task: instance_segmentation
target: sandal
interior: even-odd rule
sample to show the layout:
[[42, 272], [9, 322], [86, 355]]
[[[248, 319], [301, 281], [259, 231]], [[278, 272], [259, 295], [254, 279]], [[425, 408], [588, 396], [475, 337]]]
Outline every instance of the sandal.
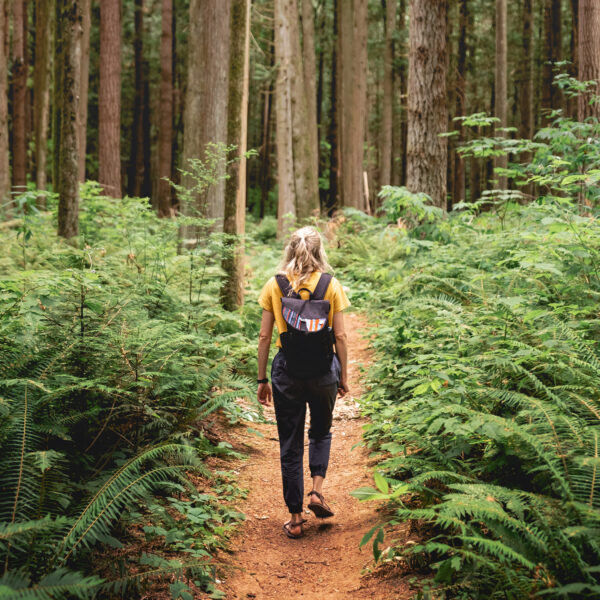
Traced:
[[[283, 524], [283, 528], [288, 538], [293, 539], [297, 539], [302, 537], [302, 525], [308, 521], [305, 518], [297, 522], [294, 522], [291, 520]], [[299, 525], [301, 529], [301, 534], [294, 534], [291, 532], [292, 526], [297, 526]]]
[[334, 516], [334, 514], [329, 507], [325, 502], [323, 495], [316, 491], [317, 490], [312, 490], [307, 496], [316, 495], [321, 501], [321, 503], [316, 503], [310, 502], [307, 507], [314, 513], [317, 518], [325, 519]]

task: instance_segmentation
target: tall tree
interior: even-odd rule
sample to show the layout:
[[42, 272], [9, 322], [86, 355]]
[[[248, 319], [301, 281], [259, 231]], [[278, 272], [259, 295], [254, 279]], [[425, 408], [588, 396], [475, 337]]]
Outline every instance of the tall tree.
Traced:
[[[570, 43], [569, 41], [570, 51], [570, 57], [569, 74], [575, 78], [578, 76], [578, 46], [579, 16], [579, 0], [570, 0], [571, 16]], [[577, 97], [570, 97], [566, 99], [567, 104], [568, 114], [572, 119], [577, 119], [578, 107], [578, 101]]]
[[392, 158], [392, 139], [394, 95], [393, 86], [394, 34], [396, 27], [396, 0], [382, 0], [385, 15], [384, 22], [385, 37], [382, 114], [380, 137], [380, 185], [391, 185]]
[[[170, 216], [172, 211], [172, 203], [171, 186], [167, 180], [172, 178], [173, 117], [173, 0], [162, 0], [161, 49], [160, 57], [161, 71], [160, 97], [159, 108], [160, 115], [158, 149], [158, 214], [162, 217]], [[138, 156], [138, 163], [143, 161]]]
[[339, 10], [340, 0], [333, 0], [332, 41], [330, 87], [330, 109], [328, 134], [328, 140], [330, 148], [329, 177], [329, 192], [327, 202], [327, 209], [330, 216], [338, 205], [339, 201], [340, 175], [339, 171], [340, 157], [340, 100], [341, 82], [340, 78], [341, 56], [341, 42], [339, 34]]
[[57, 192], [59, 197], [58, 218], [58, 235], [68, 238], [78, 235], [79, 187], [78, 146], [77, 123], [80, 86], [82, 19], [80, 0], [56, 0], [58, 21], [57, 26], [61, 39], [61, 61], [56, 57], [60, 74], [61, 89], [60, 118], [60, 144], [58, 155], [60, 167], [58, 171]]
[[591, 81], [595, 82], [588, 94], [582, 94], [579, 98], [579, 119], [583, 120], [588, 117], [593, 116], [600, 119], [600, 102], [592, 102], [592, 96], [600, 97], [600, 4], [595, 0], [579, 0], [579, 43], [578, 47], [579, 77], [580, 81]]
[[407, 160], [407, 188], [414, 192], [424, 192], [428, 194], [435, 205], [444, 208], [446, 204], [447, 142], [439, 135], [446, 130], [447, 122], [446, 87], [446, 0], [411, 0], [409, 44]]
[[[498, 124], [500, 128], [507, 128], [507, 0], [496, 0], [496, 51], [495, 74], [495, 115], [499, 120]], [[500, 168], [506, 168], [507, 164], [507, 156], [500, 156], [495, 159], [494, 166]], [[507, 186], [507, 178], [501, 175], [498, 179], [498, 187], [504, 190]], [[498, 131], [499, 137], [506, 137], [505, 131]]]
[[366, 197], [363, 190], [363, 167], [366, 126], [367, 88], [367, 0], [342, 0], [339, 5], [339, 29], [341, 56], [340, 54], [341, 87], [339, 100], [340, 104], [340, 135], [341, 147], [339, 168], [341, 172], [341, 201], [343, 206], [352, 206], [362, 210], [368, 210]]
[[[459, 20], [458, 43], [457, 66], [457, 75], [455, 101], [455, 116], [459, 117], [466, 115], [466, 79], [467, 71], [466, 67], [467, 61], [467, 35], [469, 20], [468, 0], [459, 0]], [[454, 169], [452, 202], [459, 202], [465, 200], [466, 185], [465, 180], [465, 162], [460, 153], [455, 151], [454, 156]], [[457, 124], [457, 132], [458, 130], [457, 143], [460, 144], [463, 140], [463, 128]]]
[[121, 118], [121, 2], [117, 0], [103, 0], [100, 4], [100, 77], [98, 106], [99, 104], [99, 181], [106, 195], [117, 198], [122, 196], [121, 179], [120, 130]]
[[[392, 185], [401, 186], [406, 180], [407, 122], [406, 116], [407, 110], [407, 63], [406, 59], [407, 51], [403, 42], [399, 42], [394, 49], [394, 59], [395, 65], [393, 82], [395, 105], [393, 111], [393, 119], [394, 123], [392, 134], [393, 153], [392, 170]], [[397, 21], [398, 30], [404, 32], [406, 28], [406, 0], [400, 0]], [[403, 33], [401, 40], [405, 37]]]
[[317, 120], [316, 64], [315, 51], [315, 39], [314, 12], [312, 0], [301, 0], [302, 22], [302, 56], [304, 80], [304, 86], [306, 94], [307, 117], [306, 118], [307, 125], [306, 134], [308, 138], [309, 153], [312, 160], [311, 170], [318, 179], [319, 165], [319, 154]]
[[8, 4], [7, 0], [0, 0], [0, 206], [8, 202], [10, 187], [9, 150], [8, 115], [8, 57], [6, 52], [8, 32]]
[[27, 139], [26, 105], [27, 83], [27, 65], [25, 60], [27, 39], [27, 0], [13, 0], [13, 37], [12, 46], [13, 64], [12, 68], [13, 82], [13, 114], [12, 125], [13, 133], [12, 156], [12, 184], [14, 192], [22, 192], [26, 189], [27, 169], [27, 157], [26, 153]]
[[[230, 20], [231, 0], [190, 0], [190, 26], [189, 39], [195, 42], [188, 45], [187, 88], [184, 117], [183, 168], [187, 170], [189, 158], [204, 158], [208, 143], [227, 143], [228, 71], [230, 48]], [[198, 211], [209, 218], [222, 219], [224, 215], [225, 189], [225, 161], [218, 161], [216, 176], [219, 181], [208, 190], [205, 196], [195, 198], [195, 207], [182, 207], [184, 211]], [[219, 221], [217, 228], [223, 226]]]
[[[533, 135], [533, 77], [532, 60], [533, 38], [533, 0], [524, 0], [522, 10], [522, 48], [517, 78], [519, 111], [519, 136], [524, 139], [532, 139]], [[531, 194], [533, 189], [530, 183], [521, 190], [526, 194]], [[520, 159], [528, 163], [531, 157], [530, 153], [524, 153]]]
[[280, 235], [284, 232], [286, 215], [292, 214], [302, 219], [308, 217], [319, 207], [318, 184], [318, 163], [316, 141], [316, 135], [306, 134], [310, 127], [309, 122], [308, 97], [305, 82], [300, 43], [298, 4], [296, 0], [275, 0], [275, 49], [278, 66], [276, 89], [276, 112], [279, 209], [278, 214], [278, 227]]
[[[52, 46], [53, 12], [47, 0], [36, 0], [35, 19], [35, 54], [34, 77], [34, 131], [35, 153], [35, 177], [37, 190], [46, 190], [47, 145], [50, 101], [50, 85]], [[39, 201], [41, 205], [45, 204], [45, 196], [40, 196]]]
[[91, 20], [91, 0], [81, 0], [82, 28], [81, 51], [80, 84], [80, 93], [78, 111], [78, 144], [79, 152], [78, 165], [79, 179], [81, 182], [85, 181], [86, 173], [87, 122], [88, 108], [90, 50]]
[[553, 85], [554, 73], [554, 64], [562, 60], [562, 35], [561, 0], [544, 0], [544, 19], [543, 30], [544, 34], [542, 76], [541, 91], [541, 106], [547, 113], [551, 109], [561, 108], [562, 96], [558, 87]]
[[226, 186], [224, 222], [224, 232], [233, 236], [231, 251], [226, 257], [223, 264], [224, 270], [227, 276], [221, 294], [223, 304], [226, 309], [233, 310], [243, 304], [244, 296], [244, 246], [241, 238], [245, 230], [246, 194], [246, 167], [248, 100], [249, 83], [250, 27], [251, 0], [232, 0], [231, 15], [231, 50], [229, 62], [229, 93], [227, 139], [228, 146], [235, 146], [238, 159], [229, 164]]
[[[149, 111], [146, 66], [144, 55], [144, 0], [135, 0], [134, 9], [134, 104], [131, 142], [127, 181], [127, 187], [129, 195], [139, 197], [151, 195], [148, 159], [149, 129]], [[160, 136], [164, 122], [162, 113], [165, 109], [162, 96], [159, 102], [159, 110], [161, 114], [159, 122], [159, 166], [161, 161], [160, 156], [161, 149]], [[169, 27], [169, 69], [172, 74], [172, 27]], [[172, 107], [172, 93], [168, 101], [167, 107]], [[161, 40], [161, 72], [163, 58]], [[170, 188], [168, 182], [162, 182], [166, 186]], [[171, 143], [169, 143], [169, 153], [171, 150]], [[166, 0], [163, 4], [163, 12], [165, 7]], [[171, 177], [170, 171], [166, 176]], [[168, 123], [172, 124], [172, 117]]]

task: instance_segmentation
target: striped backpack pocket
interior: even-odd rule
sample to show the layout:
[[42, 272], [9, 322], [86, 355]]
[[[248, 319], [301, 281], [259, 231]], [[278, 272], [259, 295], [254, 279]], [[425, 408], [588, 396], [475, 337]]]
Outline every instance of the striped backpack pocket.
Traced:
[[319, 377], [329, 371], [333, 357], [333, 336], [332, 331], [328, 324], [328, 317], [330, 310], [330, 302], [323, 299], [333, 276], [329, 274], [323, 273], [313, 292], [305, 288], [300, 288], [309, 292], [310, 296], [308, 300], [303, 300], [298, 292], [294, 292], [289, 281], [285, 276], [280, 274], [276, 276], [276, 280], [282, 292], [282, 315], [287, 327], [287, 331], [281, 333], [282, 348], [286, 361], [287, 369], [291, 376], [300, 379], [309, 379]]

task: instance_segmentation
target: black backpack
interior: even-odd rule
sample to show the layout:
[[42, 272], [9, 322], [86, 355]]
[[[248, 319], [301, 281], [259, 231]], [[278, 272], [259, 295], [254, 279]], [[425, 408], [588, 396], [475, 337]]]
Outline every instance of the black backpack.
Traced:
[[323, 273], [312, 293], [306, 288], [302, 288], [298, 291], [307, 290], [311, 297], [307, 300], [303, 300], [299, 293], [294, 292], [289, 281], [285, 275], [280, 274], [276, 275], [276, 280], [282, 292], [282, 315], [287, 325], [287, 332], [283, 332], [280, 337], [288, 371], [291, 376], [298, 379], [311, 379], [323, 375], [329, 371], [333, 357], [333, 331], [328, 325], [328, 317], [330, 309], [330, 302], [323, 299], [332, 278], [331, 274]]

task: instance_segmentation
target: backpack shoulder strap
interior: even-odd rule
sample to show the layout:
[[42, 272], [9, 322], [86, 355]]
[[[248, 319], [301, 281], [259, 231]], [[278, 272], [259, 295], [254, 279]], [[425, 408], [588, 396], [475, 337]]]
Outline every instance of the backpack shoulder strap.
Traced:
[[312, 300], [322, 300], [324, 297], [327, 290], [332, 279], [332, 275], [328, 273], [322, 273], [318, 282], [312, 295]]
[[277, 274], [275, 277], [277, 283], [282, 293], [283, 297], [289, 297], [293, 294], [292, 290], [291, 285], [289, 281], [285, 275], [281, 274]]

